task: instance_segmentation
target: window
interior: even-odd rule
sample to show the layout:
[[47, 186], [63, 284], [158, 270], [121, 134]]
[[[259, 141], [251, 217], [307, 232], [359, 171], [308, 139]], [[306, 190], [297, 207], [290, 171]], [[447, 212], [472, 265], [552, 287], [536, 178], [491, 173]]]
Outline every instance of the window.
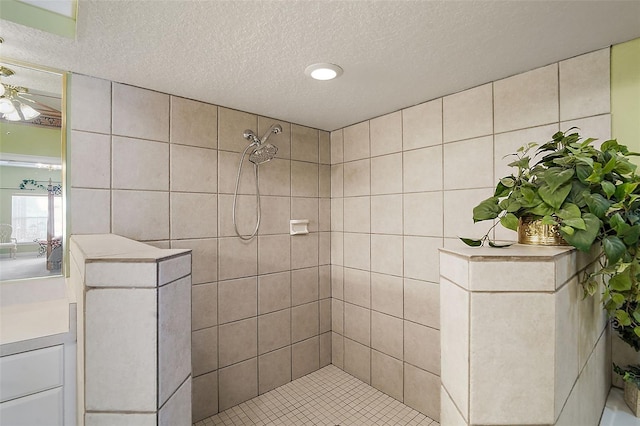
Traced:
[[[18, 242], [32, 242], [36, 239], [47, 240], [48, 200], [48, 195], [12, 195], [12, 226], [13, 228], [12, 237], [16, 238]], [[62, 236], [62, 197], [56, 196], [54, 199], [54, 231], [53, 236]]]

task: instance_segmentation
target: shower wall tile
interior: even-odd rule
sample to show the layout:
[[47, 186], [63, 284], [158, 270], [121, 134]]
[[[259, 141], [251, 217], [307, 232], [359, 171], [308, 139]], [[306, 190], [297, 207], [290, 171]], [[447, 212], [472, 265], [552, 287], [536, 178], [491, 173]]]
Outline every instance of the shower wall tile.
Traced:
[[336, 266], [332, 264], [331, 269], [331, 294], [332, 298], [342, 300], [344, 299], [344, 268], [341, 266]]
[[438, 422], [440, 418], [440, 377], [418, 368], [407, 363], [404, 363], [404, 403], [409, 406], [427, 415]]
[[111, 138], [107, 135], [77, 131], [72, 131], [70, 143], [70, 148], [71, 162], [74, 166], [73, 173], [71, 176], [71, 186], [75, 188], [104, 188], [109, 189], [111, 184]]
[[280, 272], [291, 269], [290, 240], [290, 235], [271, 235], [258, 237], [258, 273], [261, 274]]
[[344, 231], [344, 198], [331, 198], [331, 231]]
[[411, 278], [427, 281], [438, 282], [439, 278], [438, 249], [442, 247], [442, 239], [429, 237], [414, 237], [404, 236], [404, 277]]
[[331, 341], [331, 362], [339, 368], [344, 369], [344, 337], [338, 333], [332, 332], [331, 335], [332, 340]]
[[159, 190], [169, 191], [169, 144], [137, 139], [118, 137], [114, 136], [112, 140], [112, 184], [114, 189]]
[[295, 344], [291, 346], [292, 354], [291, 371], [293, 380], [315, 371], [319, 368], [319, 339], [317, 336]]
[[114, 83], [112, 87], [112, 134], [117, 135], [165, 142], [169, 142], [169, 112], [170, 106], [169, 95], [119, 83]]
[[[238, 194], [235, 198], [235, 220], [238, 231], [241, 235], [251, 235], [255, 228], [256, 220], [255, 211], [256, 213], [256, 199], [255, 195], [244, 195]], [[233, 221], [233, 213], [234, 195], [226, 194], [218, 194], [218, 210], [217, 214], [218, 220], [218, 237], [236, 237]], [[265, 209], [267, 204], [271, 207], [273, 203], [269, 197], [262, 197], [261, 202]], [[273, 226], [272, 220], [264, 220]], [[286, 213], [291, 210], [288, 203]], [[264, 217], [271, 213], [264, 211]], [[289, 203], [289, 198], [286, 202]]]
[[331, 163], [331, 134], [330, 132], [319, 130], [319, 164], [330, 165]]
[[403, 360], [403, 320], [395, 317], [372, 311], [371, 314], [371, 348], [400, 360]]
[[[261, 195], [266, 195], [287, 196], [294, 195], [307, 196], [307, 193], [301, 193], [293, 192], [293, 188], [291, 182], [294, 171], [297, 179], [302, 179], [304, 182], [311, 181], [315, 183], [315, 193], [308, 196], [317, 196], [317, 165], [308, 165], [315, 166], [315, 170], [303, 169], [303, 172], [312, 173], [312, 176], [301, 176], [299, 168], [293, 168], [293, 164], [298, 163], [276, 158], [269, 162], [269, 167], [264, 167], [260, 169], [259, 187]], [[251, 180], [252, 184], [255, 189], [255, 180]], [[251, 179], [254, 179], [252, 171]], [[306, 185], [302, 188], [306, 189]]]
[[492, 102], [493, 88], [491, 83], [480, 86], [457, 93], [443, 98], [443, 126], [444, 142], [454, 141], [488, 135], [493, 132], [493, 106]]
[[223, 280], [235, 278], [252, 276], [257, 274], [258, 266], [257, 252], [258, 242], [255, 238], [250, 241], [244, 241], [234, 237], [230, 238], [218, 238], [219, 247], [218, 251], [219, 279]]
[[111, 195], [110, 190], [72, 188], [69, 201], [71, 214], [70, 223], [71, 233], [76, 234], [111, 233]]
[[572, 58], [559, 63], [560, 117], [560, 121], [591, 116], [610, 112], [610, 48], [605, 48], [594, 52]]
[[400, 110], [395, 112], [370, 120], [370, 141], [371, 157], [402, 151], [402, 114]]
[[403, 401], [403, 365], [402, 361], [374, 350], [371, 350], [371, 385], [399, 401]]
[[340, 197], [344, 196], [343, 188], [344, 180], [344, 164], [331, 165], [331, 198]]
[[399, 277], [375, 273], [371, 273], [371, 309], [377, 311], [400, 318], [403, 318], [403, 279]]
[[331, 165], [319, 165], [319, 197], [331, 197]]
[[559, 121], [558, 86], [558, 64], [554, 64], [540, 68], [518, 75], [494, 82], [494, 98], [495, 132], [499, 133], [507, 131], [553, 123]]
[[401, 235], [403, 230], [403, 220], [402, 194], [371, 196], [371, 232], [375, 234], [392, 234]]
[[79, 130], [107, 134], [111, 134], [111, 88], [112, 84], [110, 81], [77, 74], [71, 75], [71, 98], [73, 101], [69, 103], [70, 107], [70, 128], [74, 130]]
[[170, 142], [185, 145], [217, 149], [218, 106], [208, 104], [179, 97], [171, 96]]
[[343, 360], [344, 366], [343, 370], [368, 384], [371, 382], [370, 377], [371, 353], [370, 348], [345, 337], [344, 339]]
[[194, 377], [211, 372], [218, 368], [218, 361], [217, 357], [218, 349], [218, 331], [217, 327], [211, 327], [192, 332], [192, 358], [191, 362], [192, 366], [192, 373]]
[[331, 232], [320, 232], [318, 235], [318, 244], [319, 244], [318, 248], [319, 252], [318, 255], [318, 265], [329, 265], [331, 262]]
[[263, 314], [287, 308], [291, 306], [291, 275], [288, 271], [280, 273], [258, 276], [258, 313]]
[[241, 279], [218, 282], [218, 320], [219, 324], [223, 324], [252, 317], [257, 315], [257, 277], [250, 277]]
[[[226, 194], [235, 194], [237, 174], [239, 166], [239, 162], [241, 154], [239, 153], [223, 151], [218, 151], [218, 192]], [[238, 189], [238, 194], [256, 194], [255, 180], [253, 168], [253, 164], [249, 162], [247, 156], [245, 156]], [[275, 163], [276, 159], [269, 163]], [[262, 173], [260, 178], [262, 182]], [[279, 160], [284, 162], [286, 160]]]
[[[291, 199], [291, 217], [294, 219], [304, 219], [309, 220], [308, 228], [310, 232], [318, 232], [319, 198], [306, 198], [296, 197]], [[289, 229], [285, 230], [288, 234]]]
[[371, 292], [370, 288], [371, 273], [368, 271], [348, 268], [344, 268], [344, 301], [368, 308], [370, 307], [370, 296]]
[[274, 350], [289, 346], [291, 343], [291, 313], [289, 309], [282, 310], [259, 316], [258, 321], [258, 353], [261, 355]]
[[404, 318], [417, 323], [437, 329], [439, 329], [440, 320], [439, 297], [439, 285], [435, 283], [409, 279], [404, 279]]
[[291, 161], [291, 196], [308, 197], [318, 197], [319, 191], [318, 164], [315, 164], [297, 161]]
[[217, 283], [210, 283], [206, 284], [193, 285], [191, 293], [192, 295], [192, 321], [191, 326], [193, 331], [217, 325], [218, 287]]
[[319, 163], [319, 139], [318, 130], [311, 128], [294, 124], [291, 124], [291, 160], [305, 161], [315, 163]]
[[370, 122], [366, 121], [345, 128], [343, 129], [344, 155], [344, 160], [345, 162], [367, 158], [370, 156], [369, 124]]
[[404, 194], [402, 210], [405, 235], [424, 236], [439, 237], [443, 236], [443, 194], [440, 190], [433, 192], [411, 193]]
[[320, 335], [319, 338], [320, 353], [319, 356], [320, 368], [324, 367], [332, 363], [332, 332], [327, 332]]
[[332, 315], [332, 331], [336, 333], [344, 334], [344, 302], [338, 299], [332, 298], [332, 305], [331, 309]]
[[258, 372], [259, 394], [265, 393], [291, 381], [291, 347], [286, 347], [260, 356], [258, 357]]
[[[291, 211], [292, 199], [288, 197], [283, 197], [261, 196], [261, 220], [258, 235], [279, 234], [284, 234], [289, 233], [289, 221], [292, 217]], [[255, 212], [256, 202], [255, 197], [251, 197], [251, 201], [244, 209], [250, 218], [249, 222], [255, 227]], [[224, 213], [231, 219], [232, 205], [232, 195], [229, 201], [229, 206], [224, 209]], [[232, 221], [227, 228], [232, 229]]]
[[217, 236], [217, 198], [215, 194], [184, 193], [172, 192], [170, 198], [170, 220], [171, 226], [170, 230], [172, 239], [209, 238]]
[[348, 338], [356, 341], [366, 346], [370, 346], [370, 320], [371, 310], [355, 305], [348, 303], [344, 303], [344, 336]]
[[225, 391], [219, 391], [219, 411], [223, 411], [258, 395], [258, 358], [253, 359], [224, 368], [218, 371], [219, 389]]
[[353, 196], [370, 195], [370, 160], [368, 159], [346, 163], [344, 165], [344, 197]]
[[319, 266], [319, 299], [331, 298], [331, 264]]
[[470, 238], [478, 238], [485, 234], [492, 225], [489, 221], [474, 223], [472, 211], [475, 206], [485, 199], [493, 195], [493, 187], [484, 189], [470, 189], [450, 191], [445, 191], [443, 200], [444, 210], [444, 235], [445, 237], [458, 239], [459, 236], [464, 236]]
[[194, 377], [192, 381], [192, 416], [194, 422], [210, 416], [218, 412], [218, 371], [213, 372], [198, 377]]
[[319, 305], [317, 301], [306, 304], [297, 306], [291, 308], [291, 338], [293, 343], [310, 338], [319, 334]]
[[401, 276], [403, 272], [403, 237], [391, 235], [371, 235], [371, 271], [393, 275]]
[[295, 306], [319, 300], [318, 293], [319, 286], [318, 279], [318, 268], [316, 267], [296, 270], [291, 271], [291, 295], [292, 305]]
[[319, 331], [321, 334], [326, 333], [331, 331], [331, 325], [332, 321], [331, 316], [331, 301], [328, 297], [327, 299], [323, 299], [319, 301], [319, 319], [320, 323], [319, 327]]
[[218, 338], [219, 346], [218, 350], [219, 356], [219, 366], [220, 368], [246, 360], [257, 356], [257, 317], [218, 326]]
[[190, 240], [171, 240], [171, 248], [192, 249], [192, 283], [197, 284], [213, 282], [217, 280], [218, 271], [216, 259], [218, 258], [218, 243], [217, 239], [194, 239]]
[[116, 234], [140, 241], [169, 239], [169, 192], [143, 191], [112, 190], [112, 231]]
[[305, 235], [299, 235], [291, 237], [291, 269], [297, 269], [315, 266], [317, 266], [319, 261], [319, 256], [318, 233], [312, 233]]
[[[246, 112], [220, 107], [218, 109], [218, 149], [223, 150], [237, 152], [242, 152], [249, 143], [243, 136], [244, 130], [249, 129], [256, 133], [259, 133], [257, 129], [258, 121], [257, 116]], [[261, 137], [261, 135], [256, 136]]]
[[370, 270], [370, 234], [364, 234], [344, 233], [344, 266], [365, 270]]
[[423, 103], [403, 110], [402, 111], [403, 150], [409, 150], [442, 144], [442, 99], [437, 99], [432, 101]]
[[[577, 130], [582, 137], [596, 138], [598, 140], [594, 142], [594, 146], [599, 147], [604, 142], [612, 138], [612, 133], [611, 129], [612, 123], [610, 114], [604, 114], [602, 115], [560, 122], [560, 129], [566, 131], [572, 127], [576, 127], [580, 130]], [[621, 140], [620, 142], [624, 144], [625, 142]]]
[[445, 144], [444, 147], [444, 190], [457, 189], [463, 189], [485, 187], [490, 187], [494, 185], [493, 172], [493, 147], [494, 143], [492, 135], [479, 138]]
[[343, 130], [339, 129], [330, 133], [331, 155], [331, 163], [332, 165], [344, 162], [343, 149], [344, 141], [343, 134]]
[[412, 192], [433, 191], [442, 189], [442, 170], [443, 166], [442, 155], [442, 146], [436, 146], [405, 152], [403, 154], [403, 189], [405, 193]]
[[318, 228], [320, 232], [327, 232], [331, 231], [331, 198], [320, 198], [319, 201], [319, 209]]
[[217, 193], [217, 166], [218, 162], [216, 150], [172, 144], [170, 146], [170, 191], [192, 192]]
[[341, 232], [331, 232], [331, 263], [334, 265], [344, 265], [344, 234]]
[[371, 229], [370, 227], [371, 211], [371, 205], [370, 197], [367, 196], [363, 197], [350, 197], [344, 199], [344, 232], [352, 232], [369, 233]]
[[440, 351], [439, 330], [424, 326], [408, 321], [404, 321], [404, 361], [436, 375], [440, 375]]
[[261, 137], [270, 129], [273, 124], [279, 124], [283, 129], [281, 133], [275, 134], [272, 133], [269, 137], [269, 142], [278, 148], [277, 154], [277, 158], [284, 159], [291, 159], [291, 130], [292, 124], [278, 120], [260, 116], [258, 118], [258, 136]]
[[387, 155], [371, 159], [371, 194], [384, 194], [401, 193], [403, 186], [403, 177], [402, 173], [403, 165], [402, 153]]

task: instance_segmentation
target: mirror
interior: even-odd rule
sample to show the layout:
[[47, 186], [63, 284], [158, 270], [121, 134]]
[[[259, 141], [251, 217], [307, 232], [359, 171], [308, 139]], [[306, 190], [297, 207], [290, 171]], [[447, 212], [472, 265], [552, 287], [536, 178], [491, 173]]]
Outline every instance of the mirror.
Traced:
[[30, 278], [58, 276], [63, 274], [65, 241], [64, 236], [63, 160], [65, 133], [63, 115], [65, 74], [11, 61], [0, 60], [0, 263], [0, 281]]

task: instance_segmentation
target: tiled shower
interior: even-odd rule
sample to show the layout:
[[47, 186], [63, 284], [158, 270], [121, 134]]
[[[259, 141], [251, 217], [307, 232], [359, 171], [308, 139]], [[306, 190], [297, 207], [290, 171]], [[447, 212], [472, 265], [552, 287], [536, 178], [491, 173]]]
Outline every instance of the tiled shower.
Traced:
[[[72, 75], [69, 153], [71, 223], [72, 234], [114, 233], [165, 248], [193, 249], [192, 325], [193, 417], [195, 422], [331, 363], [436, 420], [439, 416], [440, 376], [438, 248], [458, 246], [457, 236], [479, 236], [488, 228], [485, 224], [473, 225], [470, 212], [476, 203], [491, 195], [494, 182], [507, 171], [503, 157], [528, 141], [546, 141], [554, 132], [578, 125], [583, 135], [607, 139], [610, 134], [609, 77], [609, 49], [604, 49], [378, 117], [330, 133], [278, 120], [81, 75]], [[231, 213], [238, 159], [247, 142], [241, 136], [246, 128], [262, 134], [276, 121], [285, 130], [268, 140], [279, 147], [276, 159], [259, 167], [263, 218], [258, 238], [245, 242], [234, 236]], [[246, 162], [240, 187], [238, 220], [240, 229], [250, 233], [255, 215], [251, 164]], [[289, 236], [289, 219], [310, 219], [310, 235]], [[500, 230], [496, 236], [514, 238]]]

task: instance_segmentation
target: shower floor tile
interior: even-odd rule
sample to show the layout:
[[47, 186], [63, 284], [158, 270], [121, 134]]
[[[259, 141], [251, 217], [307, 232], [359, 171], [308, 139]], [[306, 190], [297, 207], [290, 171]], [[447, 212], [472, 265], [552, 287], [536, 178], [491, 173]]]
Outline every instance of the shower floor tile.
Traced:
[[236, 406], [196, 423], [195, 426], [282, 425], [301, 426], [305, 425], [348, 426], [376, 426], [380, 425], [393, 426], [440, 426], [437, 422], [346, 373], [333, 365], [330, 365]]

